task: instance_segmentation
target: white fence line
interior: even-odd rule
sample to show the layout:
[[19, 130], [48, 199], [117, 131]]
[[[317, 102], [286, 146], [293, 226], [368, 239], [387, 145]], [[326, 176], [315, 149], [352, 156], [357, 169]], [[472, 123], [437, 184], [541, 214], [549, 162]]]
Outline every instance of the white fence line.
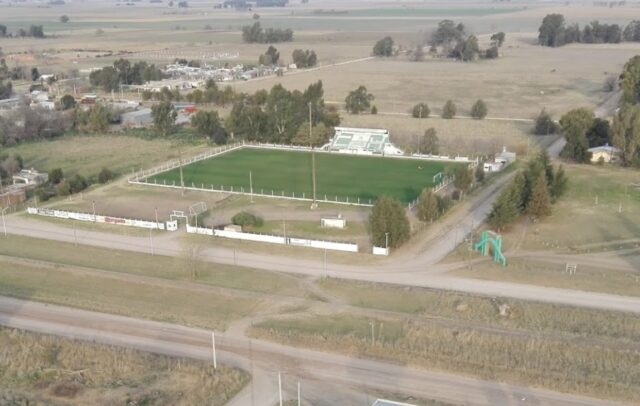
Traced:
[[89, 222], [107, 224], [128, 226], [149, 229], [154, 229], [163, 230], [167, 229], [164, 223], [142, 220], [124, 218], [100, 215], [88, 213], [76, 212], [45, 208], [34, 208], [30, 207], [26, 209], [28, 214], [65, 219], [70, 219]]
[[305, 239], [301, 238], [277, 236], [264, 234], [249, 233], [226, 230], [213, 229], [198, 227], [187, 225], [187, 233], [204, 235], [249, 241], [262, 242], [283, 245], [288, 245], [305, 247], [322, 249], [346, 252], [358, 252], [358, 245], [353, 243], [335, 242], [329, 241]]
[[152, 176], [162, 173], [184, 166], [201, 161], [235, 150], [243, 148], [244, 144], [234, 144], [218, 147], [190, 158], [182, 160], [179, 159], [170, 161], [160, 166], [145, 171], [144, 169], [138, 172], [132, 174], [132, 175], [129, 179], [129, 183], [138, 182]]
[[[306, 194], [297, 195], [293, 191], [291, 195], [287, 195], [284, 191], [279, 191], [271, 190], [272, 194], [265, 193], [264, 189], [256, 190], [252, 192], [242, 187], [239, 189], [231, 187], [225, 188], [223, 184], [219, 188], [212, 185], [207, 188], [203, 183], [199, 187], [192, 183], [191, 187], [185, 185], [184, 189], [192, 191], [221, 193], [242, 195], [267, 198], [281, 199], [299, 201], [313, 202], [313, 199], [306, 196]], [[331, 199], [332, 196], [323, 195], [323, 198], [314, 200], [318, 203], [327, 203], [366, 207], [373, 207], [373, 199], [364, 200], [359, 198], [351, 199], [347, 197], [343, 200], [339, 200], [340, 196], [333, 196], [335, 199]], [[137, 181], [129, 180], [130, 184], [161, 187], [173, 189], [183, 189], [183, 187], [174, 183], [171, 184], [151, 182], [144, 180]]]

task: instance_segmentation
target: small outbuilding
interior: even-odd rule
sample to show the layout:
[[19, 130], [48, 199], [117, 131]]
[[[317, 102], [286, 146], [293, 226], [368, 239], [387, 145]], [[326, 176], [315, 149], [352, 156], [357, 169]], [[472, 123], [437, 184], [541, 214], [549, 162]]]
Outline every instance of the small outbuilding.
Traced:
[[335, 217], [325, 217], [321, 218], [321, 227], [324, 228], [335, 228], [342, 229], [346, 228], [346, 219], [341, 216], [343, 215], [339, 215]]
[[12, 177], [13, 185], [18, 185], [37, 186], [46, 183], [48, 180], [48, 173], [41, 173], [33, 169], [23, 169]]
[[621, 149], [606, 144], [598, 147], [590, 148], [588, 151], [592, 153], [591, 161], [592, 163], [602, 162], [607, 163], [612, 162], [616, 162], [619, 160]]

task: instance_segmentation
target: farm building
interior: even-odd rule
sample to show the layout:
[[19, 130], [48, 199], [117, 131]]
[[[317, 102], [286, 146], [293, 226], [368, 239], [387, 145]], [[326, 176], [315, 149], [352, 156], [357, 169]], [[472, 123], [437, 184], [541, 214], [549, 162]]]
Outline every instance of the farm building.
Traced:
[[606, 144], [599, 147], [590, 148], [588, 151], [592, 153], [591, 162], [595, 163], [600, 162], [606, 162], [604, 163], [614, 162], [618, 161], [621, 150], [617, 148]]
[[322, 147], [325, 149], [342, 153], [346, 153], [362, 155], [372, 155], [376, 154], [385, 155], [404, 155], [403, 151], [393, 145], [390, 141], [390, 135], [388, 130], [382, 129], [353, 128], [341, 127], [336, 127], [334, 136], [330, 143]]
[[14, 185], [23, 184], [29, 186], [37, 186], [47, 182], [48, 178], [48, 174], [38, 172], [33, 169], [23, 169], [12, 177]]
[[483, 164], [483, 168], [484, 172], [499, 172], [511, 163], [515, 162], [516, 158], [516, 153], [507, 151], [505, 146], [503, 147], [503, 151], [496, 154], [493, 161], [488, 161]]

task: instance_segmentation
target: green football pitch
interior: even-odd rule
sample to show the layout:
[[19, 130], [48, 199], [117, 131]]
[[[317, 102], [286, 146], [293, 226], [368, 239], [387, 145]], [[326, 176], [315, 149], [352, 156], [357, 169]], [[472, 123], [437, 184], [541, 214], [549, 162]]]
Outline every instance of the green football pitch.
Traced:
[[[424, 188], [433, 186], [433, 176], [444, 171], [447, 166], [456, 165], [451, 163], [417, 160], [336, 154], [316, 153], [316, 165], [317, 199], [338, 200], [367, 203], [381, 196], [390, 196], [407, 203], [416, 199]], [[242, 187], [248, 194], [250, 187], [250, 172], [252, 179], [254, 193], [270, 194], [301, 197], [311, 198], [312, 194], [312, 153], [304, 152], [243, 148], [216, 157], [183, 166], [184, 185], [199, 187], [240, 191]], [[153, 182], [180, 185], [179, 168], [150, 177], [149, 182]]]

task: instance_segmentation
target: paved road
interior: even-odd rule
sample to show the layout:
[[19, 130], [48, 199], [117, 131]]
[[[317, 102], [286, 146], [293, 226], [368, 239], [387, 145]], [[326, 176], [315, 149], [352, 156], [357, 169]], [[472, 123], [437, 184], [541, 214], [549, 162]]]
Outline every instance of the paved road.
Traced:
[[[614, 405], [605, 401], [538, 389], [472, 379], [451, 374], [439, 373], [376, 361], [356, 359], [338, 355], [283, 346], [268, 342], [221, 334], [216, 334], [217, 354], [219, 362], [254, 372], [254, 382], [233, 401], [232, 405], [249, 405], [272, 406], [277, 399], [277, 375], [273, 371], [282, 371], [287, 392], [293, 397], [298, 380], [302, 381], [304, 399], [316, 405], [353, 404], [367, 404], [363, 396], [358, 397], [351, 388], [367, 388], [468, 405], [554, 405], [577, 406]], [[19, 300], [0, 296], [0, 325], [43, 333], [166, 354], [204, 360], [212, 360], [211, 331], [175, 325]], [[342, 393], [351, 394], [346, 404]], [[336, 403], [326, 402], [332, 398], [341, 400]]]

